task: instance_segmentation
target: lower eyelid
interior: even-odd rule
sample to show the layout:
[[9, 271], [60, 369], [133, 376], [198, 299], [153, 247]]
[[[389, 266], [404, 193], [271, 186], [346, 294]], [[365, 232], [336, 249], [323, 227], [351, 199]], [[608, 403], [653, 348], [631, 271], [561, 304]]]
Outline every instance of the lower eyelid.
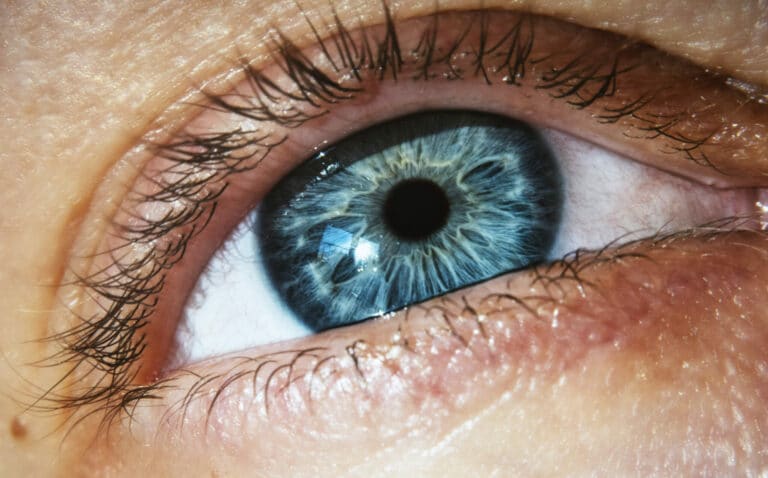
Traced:
[[[764, 233], [738, 232], [715, 234], [705, 232], [659, 238], [525, 272], [497, 278], [485, 284], [451, 294], [381, 320], [335, 330], [295, 342], [271, 346], [203, 362], [168, 377], [169, 392], [162, 407], [150, 403], [138, 407], [133, 416], [142, 429], [188, 430], [183, 436], [202, 436], [233, 449], [258, 449], [261, 434], [276, 427], [304, 440], [341, 428], [348, 430], [341, 441], [354, 440], [354, 424], [364, 416], [366, 423], [392, 423], [381, 438], [362, 434], [359, 440], [393, 440], [416, 428], [438, 436], [454, 426], [451, 410], [480, 410], [504, 395], [521, 398], [537, 394], [540, 387], [589, 374], [591, 366], [607, 375], [606, 387], [623, 387], [626, 383], [664, 383], [687, 362], [696, 387], [714, 365], [710, 356], [746, 371], [765, 359], [762, 346], [768, 338], [765, 322], [749, 312], [761, 309], [768, 272], [763, 266], [768, 253], [768, 241]], [[642, 378], [633, 371], [647, 370]]]

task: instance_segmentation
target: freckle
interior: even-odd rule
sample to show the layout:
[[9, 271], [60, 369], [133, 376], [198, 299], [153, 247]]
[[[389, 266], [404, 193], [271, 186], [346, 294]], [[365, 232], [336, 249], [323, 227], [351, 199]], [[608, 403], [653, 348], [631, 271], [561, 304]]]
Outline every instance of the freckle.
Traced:
[[16, 415], [11, 422], [10, 427], [10, 431], [13, 438], [17, 440], [21, 440], [25, 438], [27, 434], [27, 427], [22, 418]]

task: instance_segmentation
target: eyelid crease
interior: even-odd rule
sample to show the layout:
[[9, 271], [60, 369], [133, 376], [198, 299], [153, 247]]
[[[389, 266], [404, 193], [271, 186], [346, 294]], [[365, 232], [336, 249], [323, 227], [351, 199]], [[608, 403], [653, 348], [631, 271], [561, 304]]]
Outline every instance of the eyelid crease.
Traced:
[[[383, 37], [370, 40], [369, 29], [350, 32], [338, 18], [320, 34], [314, 25], [315, 51], [308, 54], [295, 43], [278, 34], [273, 49], [271, 74], [291, 79], [279, 87], [269, 76], [270, 70], [256, 70], [244, 59], [241, 66], [246, 80], [232, 93], [209, 95], [211, 111], [257, 121], [269, 121], [291, 129], [327, 113], [327, 105], [354, 99], [361, 108], [369, 94], [364, 89], [376, 90], [375, 82], [383, 80], [388, 71], [395, 82], [399, 74], [418, 81], [482, 78], [486, 84], [498, 83], [544, 90], [578, 110], [589, 112], [603, 128], [585, 128], [582, 138], [632, 156], [661, 156], [653, 165], [717, 187], [748, 186], [765, 176], [767, 166], [759, 159], [765, 157], [768, 108], [760, 102], [754, 86], [734, 83], [731, 78], [719, 77], [639, 43], [604, 32], [578, 33], [582, 28], [547, 19], [536, 19], [537, 37], [535, 50], [533, 16], [510, 16], [511, 28], [495, 26], [492, 32], [486, 14], [463, 13], [468, 25], [452, 22], [459, 32], [455, 41], [437, 37], [438, 18], [445, 19], [448, 14], [407, 21], [422, 36], [403, 40], [413, 46], [408, 56], [396, 51], [382, 58], [382, 66], [369, 82], [359, 73], [377, 67], [370, 57], [370, 43], [388, 44], [390, 29], [384, 30]], [[560, 130], [578, 118], [572, 114], [568, 121], [546, 125]], [[673, 159], [676, 154], [705, 169], [697, 169]], [[522, 112], [531, 107], [523, 102]]]
[[[226, 192], [229, 177], [257, 168], [271, 151], [284, 143], [291, 130], [325, 113], [325, 106], [345, 101], [356, 93], [354, 88], [341, 83], [311, 61], [295, 43], [278, 32], [275, 38], [274, 63], [289, 79], [287, 85], [265, 76], [245, 62], [242, 66], [253, 92], [261, 92], [261, 96], [215, 95], [207, 94], [209, 111], [228, 112], [256, 123], [269, 122], [276, 124], [277, 136], [269, 130], [239, 128], [235, 130], [176, 135], [176, 140], [157, 148], [159, 162], [139, 177], [152, 192], [133, 191], [132, 203], [123, 206], [123, 216], [115, 224], [115, 245], [98, 254], [103, 267], [75, 277], [97, 307], [95, 315], [81, 317], [79, 325], [53, 337], [64, 346], [50, 361], [69, 363], [78, 378], [107, 374], [107, 385], [97, 378], [93, 387], [68, 395], [65, 390], [52, 389], [46, 397], [51, 406], [73, 409], [94, 404], [120, 411], [129, 408], [143, 398], [152, 398], [166, 383], [162, 380], [153, 386], [136, 385], [138, 377], [151, 382], [151, 372], [137, 368], [138, 360], [147, 356], [145, 331], [150, 315], [154, 313], [169, 270], [183, 258], [189, 242], [202, 231], [213, 218], [220, 196]], [[330, 51], [339, 51], [338, 68], [348, 68], [350, 75], [343, 81], [356, 82], [357, 74], [372, 73], [379, 78], [402, 78], [406, 55], [402, 49], [394, 17], [384, 2], [384, 35], [376, 41], [369, 38], [353, 48], [351, 41], [356, 33], [339, 23], [336, 37], [323, 38], [317, 33], [326, 66], [334, 67]], [[613, 62], [604, 73], [603, 65], [585, 67], [572, 61], [549, 76], [549, 89], [581, 109], [591, 107], [614, 88], [617, 76], [626, 71]], [[528, 40], [522, 22], [519, 31], [511, 30], [508, 37], [514, 41], [506, 52], [510, 88], [516, 88], [515, 81], [525, 81], [533, 48], [533, 31]], [[483, 58], [502, 47], [488, 43], [481, 32], [473, 74], [490, 80]], [[450, 63], [461, 42], [456, 42], [457, 47], [444, 56], [446, 75], [459, 79], [463, 73]], [[436, 60], [431, 31], [425, 30], [422, 56]], [[641, 97], [613, 114], [621, 116], [633, 115], [644, 101]], [[309, 114], [299, 108], [274, 109], [281, 99], [307, 107]], [[419, 72], [427, 79], [432, 73], [428, 67]], [[670, 134], [663, 129], [652, 132], [661, 136]], [[487, 19], [476, 20], [481, 29]]]

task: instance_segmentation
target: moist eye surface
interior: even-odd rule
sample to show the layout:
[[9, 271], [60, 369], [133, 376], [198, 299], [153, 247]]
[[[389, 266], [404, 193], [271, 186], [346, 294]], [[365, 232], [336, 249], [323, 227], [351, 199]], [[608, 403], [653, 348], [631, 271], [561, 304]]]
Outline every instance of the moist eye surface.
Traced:
[[266, 268], [275, 290], [302, 321], [315, 330], [341, 326], [401, 308], [545, 260], [556, 237], [562, 206], [562, 182], [557, 163], [544, 140], [529, 125], [503, 116], [467, 111], [429, 111], [392, 120], [366, 129], [317, 154], [279, 183], [264, 200], [255, 229]]

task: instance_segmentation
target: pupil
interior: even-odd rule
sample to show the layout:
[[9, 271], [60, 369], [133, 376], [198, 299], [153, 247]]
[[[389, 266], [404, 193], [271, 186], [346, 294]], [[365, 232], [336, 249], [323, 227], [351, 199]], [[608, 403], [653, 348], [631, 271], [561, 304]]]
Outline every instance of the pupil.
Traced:
[[409, 179], [399, 183], [390, 190], [385, 200], [383, 211], [384, 222], [394, 235], [406, 240], [420, 240], [426, 238], [440, 229], [446, 224], [450, 209], [450, 203], [443, 189], [433, 182], [425, 179]]

